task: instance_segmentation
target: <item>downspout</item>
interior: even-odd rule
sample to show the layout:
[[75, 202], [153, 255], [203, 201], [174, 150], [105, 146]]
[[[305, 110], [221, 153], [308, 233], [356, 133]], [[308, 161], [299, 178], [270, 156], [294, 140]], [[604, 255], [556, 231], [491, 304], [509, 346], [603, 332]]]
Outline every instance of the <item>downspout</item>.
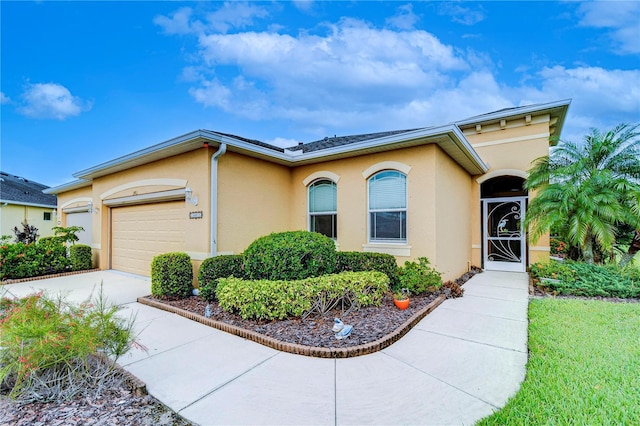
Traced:
[[211, 217], [210, 228], [210, 257], [213, 257], [217, 255], [217, 233], [218, 211], [217, 207], [218, 203], [218, 159], [227, 152], [227, 144], [222, 143], [217, 151], [211, 156], [211, 168], [210, 185], [211, 189], [210, 200], [210, 213]]

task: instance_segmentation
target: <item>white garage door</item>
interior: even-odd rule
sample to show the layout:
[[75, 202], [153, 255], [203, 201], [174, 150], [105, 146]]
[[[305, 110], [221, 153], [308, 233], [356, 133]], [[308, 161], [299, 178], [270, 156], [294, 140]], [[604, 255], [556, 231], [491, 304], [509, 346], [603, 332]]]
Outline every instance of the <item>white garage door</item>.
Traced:
[[151, 276], [151, 262], [156, 255], [170, 252], [185, 251], [185, 239], [186, 211], [184, 201], [159, 203], [113, 208], [111, 219], [111, 268], [140, 275]]
[[66, 218], [66, 227], [77, 226], [81, 226], [84, 230], [77, 233], [79, 240], [75, 243], [91, 246], [92, 244], [92, 216], [90, 212], [75, 212], [71, 213], [67, 213]]

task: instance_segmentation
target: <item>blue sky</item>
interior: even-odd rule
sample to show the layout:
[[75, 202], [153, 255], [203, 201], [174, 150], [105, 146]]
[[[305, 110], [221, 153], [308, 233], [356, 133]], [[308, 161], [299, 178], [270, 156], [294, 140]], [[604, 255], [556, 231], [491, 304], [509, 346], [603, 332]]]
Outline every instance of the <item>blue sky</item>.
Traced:
[[640, 2], [402, 2], [293, 1], [289, 2], [21, 2], [1, 1], [1, 24], [1, 170], [54, 187], [73, 180], [73, 173], [197, 129], [217, 130], [284, 146], [316, 140], [323, 137], [439, 125], [507, 107], [572, 99], [562, 138], [577, 141], [592, 127], [607, 129], [621, 122], [640, 122]]

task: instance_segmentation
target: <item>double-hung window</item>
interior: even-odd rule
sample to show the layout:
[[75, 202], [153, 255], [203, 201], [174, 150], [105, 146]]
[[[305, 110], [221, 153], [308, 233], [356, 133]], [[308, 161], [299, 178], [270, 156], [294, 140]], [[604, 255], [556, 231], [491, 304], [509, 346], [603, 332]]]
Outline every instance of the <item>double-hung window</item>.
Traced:
[[372, 176], [368, 181], [369, 203], [369, 242], [376, 242], [407, 243], [407, 207], [406, 174], [393, 170], [384, 170]]
[[324, 179], [314, 181], [308, 188], [309, 208], [309, 230], [312, 232], [317, 232], [327, 236], [333, 239], [337, 239], [337, 185], [333, 181]]

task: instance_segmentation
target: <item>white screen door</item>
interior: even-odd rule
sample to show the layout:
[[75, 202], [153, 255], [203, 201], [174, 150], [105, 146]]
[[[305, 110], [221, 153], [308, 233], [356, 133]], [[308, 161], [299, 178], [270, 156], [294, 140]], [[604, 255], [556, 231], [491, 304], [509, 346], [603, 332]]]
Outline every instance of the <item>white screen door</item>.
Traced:
[[483, 244], [484, 268], [488, 270], [509, 271], [526, 272], [526, 234], [523, 224], [526, 206], [526, 197], [510, 197], [508, 198], [490, 198], [482, 200], [483, 212]]

